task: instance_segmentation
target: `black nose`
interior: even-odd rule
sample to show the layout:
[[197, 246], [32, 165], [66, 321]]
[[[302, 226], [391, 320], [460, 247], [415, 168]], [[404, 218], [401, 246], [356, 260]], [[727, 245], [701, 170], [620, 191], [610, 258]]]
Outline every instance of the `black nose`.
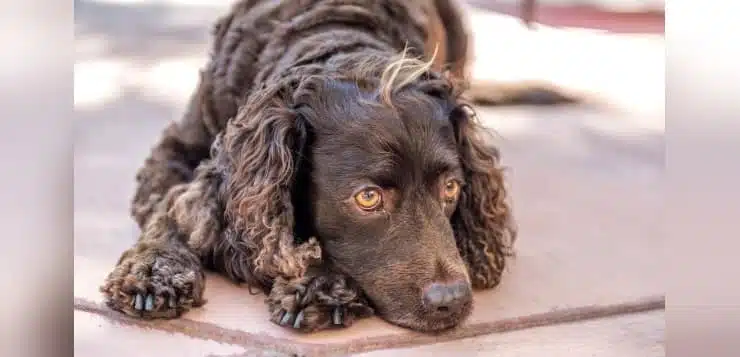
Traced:
[[424, 305], [435, 312], [444, 313], [453, 313], [458, 311], [470, 301], [471, 297], [471, 291], [469, 285], [466, 281], [456, 281], [448, 283], [433, 283], [427, 286], [423, 293], [423, 299]]

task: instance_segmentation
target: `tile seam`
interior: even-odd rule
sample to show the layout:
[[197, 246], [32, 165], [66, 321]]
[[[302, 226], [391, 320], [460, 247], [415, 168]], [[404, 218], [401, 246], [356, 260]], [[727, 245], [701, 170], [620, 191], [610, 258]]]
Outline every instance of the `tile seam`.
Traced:
[[589, 305], [550, 311], [488, 322], [476, 323], [438, 335], [432, 335], [410, 332], [394, 335], [386, 335], [352, 340], [348, 342], [335, 344], [314, 344], [293, 341], [289, 339], [256, 334], [238, 330], [225, 328], [211, 323], [192, 320], [185, 318], [169, 320], [144, 320], [132, 318], [111, 310], [101, 304], [82, 298], [74, 297], [74, 310], [96, 314], [116, 323], [182, 334], [193, 338], [240, 346], [245, 348], [270, 350], [294, 356], [336, 356], [396, 348], [405, 348], [446, 342], [496, 333], [501, 333], [618, 316], [665, 309], [665, 297], [661, 295], [647, 297], [628, 302], [604, 305]]

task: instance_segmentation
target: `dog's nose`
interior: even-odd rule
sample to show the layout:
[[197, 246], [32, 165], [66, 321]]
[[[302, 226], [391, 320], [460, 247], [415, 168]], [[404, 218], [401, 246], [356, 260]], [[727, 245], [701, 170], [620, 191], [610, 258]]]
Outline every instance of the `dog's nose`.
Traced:
[[453, 313], [459, 311], [472, 297], [471, 291], [468, 283], [464, 279], [449, 283], [433, 283], [427, 286], [423, 292], [423, 301], [425, 306], [436, 312], [443, 313]]

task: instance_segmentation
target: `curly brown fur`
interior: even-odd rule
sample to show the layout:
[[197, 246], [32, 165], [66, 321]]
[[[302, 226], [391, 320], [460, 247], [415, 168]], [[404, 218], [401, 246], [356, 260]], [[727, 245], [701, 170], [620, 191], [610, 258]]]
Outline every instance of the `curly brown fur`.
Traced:
[[[241, 0], [215, 25], [212, 53], [183, 119], [169, 125], [136, 176], [138, 185], [132, 203], [132, 215], [143, 231], [138, 242], [123, 255], [101, 288], [110, 307], [133, 316], [171, 318], [204, 303], [204, 268], [265, 291], [272, 321], [304, 332], [351, 324], [355, 319], [375, 313], [395, 324], [423, 331], [439, 331], [459, 325], [472, 311], [471, 288], [491, 288], [499, 282], [516, 235], [497, 149], [487, 141], [464, 100], [471, 49], [458, 2], [447, 0], [409, 1], [391, 0]], [[357, 208], [357, 190], [366, 195], [370, 186], [383, 199], [378, 209]]]
[[468, 107], [461, 107], [461, 111], [467, 109], [467, 114], [459, 113], [455, 124], [461, 160], [468, 183], [463, 190], [459, 203], [458, 209], [452, 219], [452, 224], [456, 233], [456, 240], [461, 254], [469, 270], [473, 286], [479, 289], [492, 288], [499, 284], [507, 258], [513, 255], [512, 249], [517, 233], [508, 199], [498, 150], [484, 141], [487, 132], [474, 121], [474, 113]]

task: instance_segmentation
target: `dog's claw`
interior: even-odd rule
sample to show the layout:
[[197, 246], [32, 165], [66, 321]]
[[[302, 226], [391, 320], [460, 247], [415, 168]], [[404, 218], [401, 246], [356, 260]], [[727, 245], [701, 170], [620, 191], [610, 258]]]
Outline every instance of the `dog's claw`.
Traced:
[[136, 310], [141, 310], [143, 309], [144, 301], [143, 296], [140, 294], [135, 295], [134, 308]]
[[154, 295], [149, 294], [147, 297], [144, 304], [144, 309], [147, 311], [152, 311], [154, 308]]
[[336, 325], [341, 325], [342, 323], [342, 311], [340, 307], [336, 307], [333, 312], [333, 324]]
[[302, 309], [298, 314], [293, 325], [293, 328], [297, 329], [300, 328], [301, 322], [302, 322], [304, 317], [304, 313]]
[[295, 289], [296, 289], [297, 293], [301, 295], [305, 293], [306, 291], [306, 287], [302, 285], [297, 285]]
[[280, 321], [280, 325], [284, 326], [284, 325], [288, 324], [291, 319], [292, 319], [293, 315], [291, 312], [287, 312], [287, 310], [282, 317]]

